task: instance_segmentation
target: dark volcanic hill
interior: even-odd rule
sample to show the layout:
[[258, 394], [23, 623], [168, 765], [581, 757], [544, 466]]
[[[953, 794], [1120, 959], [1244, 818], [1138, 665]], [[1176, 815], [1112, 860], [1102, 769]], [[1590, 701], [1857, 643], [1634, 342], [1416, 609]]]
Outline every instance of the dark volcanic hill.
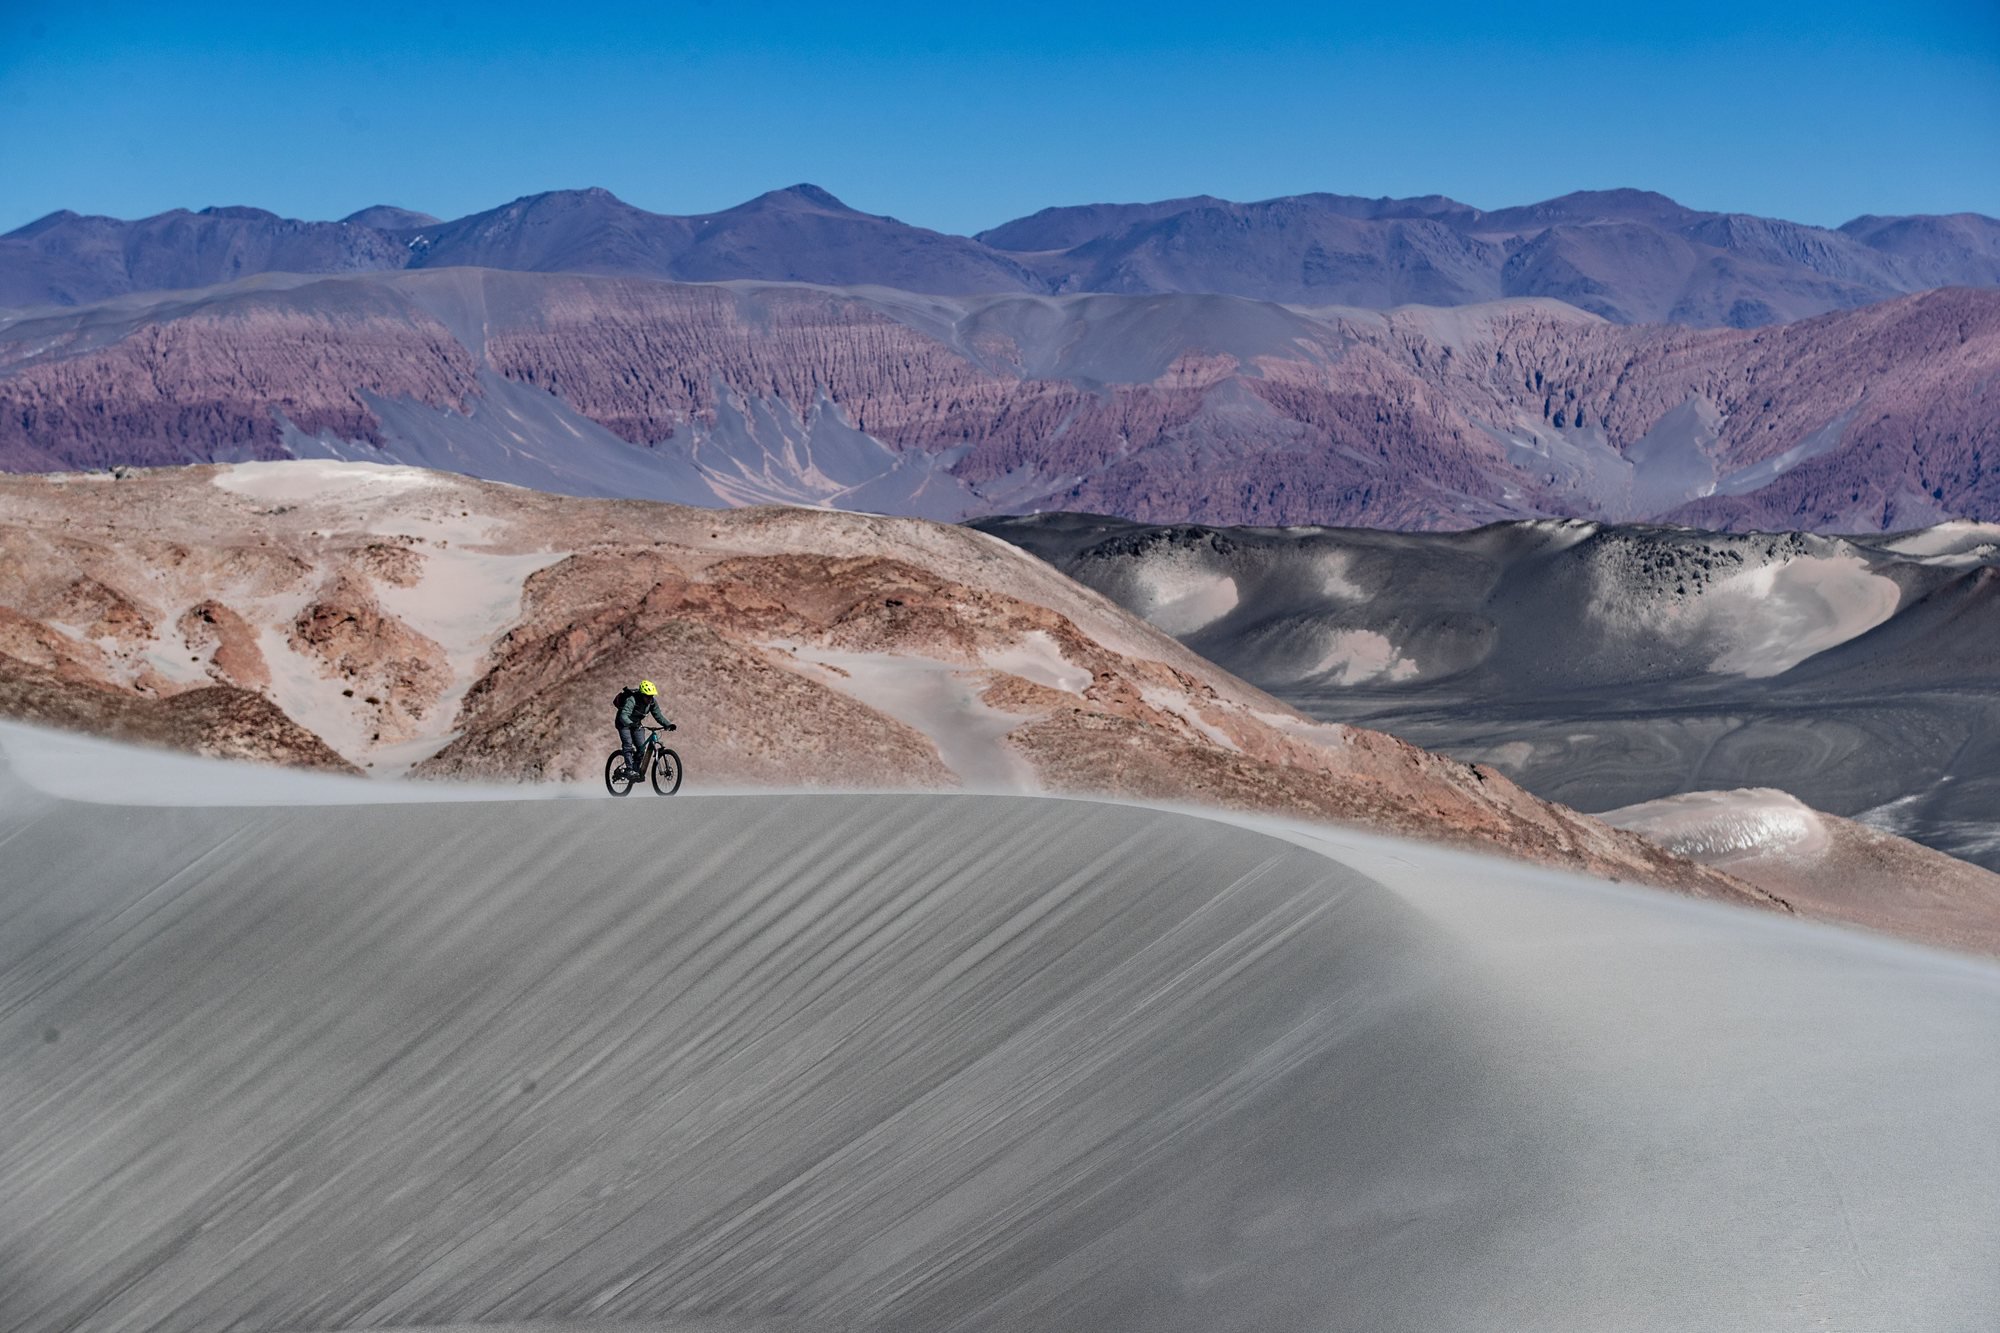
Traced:
[[387, 205], [364, 209], [338, 222], [303, 222], [248, 208], [175, 211], [133, 222], [58, 212], [0, 238], [0, 306], [77, 305], [134, 292], [192, 288], [265, 273], [325, 273], [449, 266], [594, 273], [694, 281], [735, 279], [884, 287], [935, 295], [1074, 292], [1218, 294], [1312, 306], [1466, 305], [1509, 297], [1553, 297], [1617, 322], [1759, 327], [1939, 287], [2000, 285], [2000, 222], [1977, 215], [1865, 217], [1833, 230], [1746, 215], [1697, 211], [1641, 190], [1594, 191], [1490, 213], [1437, 195], [1398, 201], [1315, 193], [1242, 204], [1210, 197], [1047, 209], [967, 239], [855, 210], [814, 185], [794, 185], [711, 215], [651, 214], [598, 189], [545, 192], [451, 222]]
[[1720, 533], [1575, 522], [1510, 523], [1457, 534], [1142, 526], [1074, 514], [979, 522], [976, 527], [1015, 542], [1178, 637], [1197, 652], [1314, 716], [1384, 729], [1428, 748], [1501, 768], [1537, 794], [1595, 812], [1687, 792], [1757, 787], [1784, 790], [1819, 809], [1864, 820], [1990, 868], [2000, 868], [2000, 525], [1963, 523], [1876, 537]]
[[[1089, 510], [1142, 520], [1453, 529], [1531, 515], [1840, 531], [1915, 528], [1953, 517], [2000, 519], [2000, 412], [2000, 292], [1937, 291], [1761, 331], [1625, 328], [1546, 300], [1446, 310], [1311, 311], [1224, 296], [945, 296], [774, 284], [671, 284], [617, 277], [446, 268], [325, 278], [268, 275], [222, 288], [0, 318], [0, 469], [46, 471], [297, 456], [406, 462], [573, 494], [634, 496], [711, 505], [785, 501], [942, 518], [1043, 509]], [[508, 224], [524, 243], [541, 232], [528, 216]]]

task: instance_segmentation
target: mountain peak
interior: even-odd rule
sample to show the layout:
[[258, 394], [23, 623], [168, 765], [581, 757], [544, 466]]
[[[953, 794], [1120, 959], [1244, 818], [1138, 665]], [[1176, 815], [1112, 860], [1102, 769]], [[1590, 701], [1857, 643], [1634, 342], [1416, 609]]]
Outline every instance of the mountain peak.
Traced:
[[582, 206], [632, 208], [605, 187], [594, 187], [549, 190], [519, 197], [502, 208], [519, 209], [552, 205], [575, 207]]
[[1593, 220], [1620, 219], [1651, 219], [1686, 216], [1696, 211], [1661, 193], [1633, 188], [1577, 191], [1528, 207], [1533, 211], [1552, 217], [1573, 218], [1587, 217]]
[[809, 183], [799, 183], [784, 188], [767, 192], [748, 202], [744, 207], [754, 206], [804, 209], [852, 214], [858, 213], [826, 189]]
[[7, 239], [24, 239], [65, 223], [82, 219], [83, 215], [69, 209], [60, 209], [43, 216], [3, 235]]
[[339, 220], [350, 225], [371, 227], [383, 230], [397, 230], [438, 225], [440, 219], [427, 213], [385, 204], [378, 204], [363, 208]]

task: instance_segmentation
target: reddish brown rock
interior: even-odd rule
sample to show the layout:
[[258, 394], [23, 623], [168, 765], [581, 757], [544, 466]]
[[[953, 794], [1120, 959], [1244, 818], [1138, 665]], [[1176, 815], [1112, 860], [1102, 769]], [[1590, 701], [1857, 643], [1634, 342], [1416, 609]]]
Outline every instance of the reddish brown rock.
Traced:
[[294, 650], [322, 665], [324, 675], [340, 678], [370, 712], [374, 728], [370, 739], [393, 743], [423, 734], [425, 721], [449, 687], [450, 675], [443, 647], [394, 616], [386, 613], [357, 581], [337, 576], [293, 619], [288, 636]]
[[210, 673], [223, 682], [253, 691], [266, 689], [270, 683], [269, 670], [257, 645], [255, 633], [239, 614], [211, 598], [191, 608], [176, 623], [181, 635], [193, 653], [210, 656]]
[[203, 686], [161, 699], [67, 678], [0, 652], [0, 716], [35, 724], [218, 758], [351, 773], [360, 771], [258, 694], [228, 686]]

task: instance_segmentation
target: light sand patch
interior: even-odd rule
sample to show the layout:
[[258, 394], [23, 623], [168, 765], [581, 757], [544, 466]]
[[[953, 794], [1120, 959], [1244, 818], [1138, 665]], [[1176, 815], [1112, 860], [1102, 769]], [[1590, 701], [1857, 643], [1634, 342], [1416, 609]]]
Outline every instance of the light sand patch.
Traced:
[[2000, 544], [2000, 524], [1965, 521], [1951, 521], [1912, 533], [1886, 544], [1886, 549], [1902, 554], [1923, 557], [1959, 555], [1982, 545], [1990, 549]]
[[1015, 642], [1002, 647], [985, 649], [981, 659], [990, 667], [1066, 693], [1081, 695], [1092, 683], [1091, 671], [1066, 660], [1055, 640], [1044, 631], [1034, 629]]
[[[1007, 746], [1003, 737], [1030, 718], [996, 709], [980, 697], [987, 684], [981, 672], [938, 661], [885, 653], [844, 652], [778, 643], [770, 647], [804, 667], [817, 680], [931, 739], [942, 760], [970, 791], [1025, 792], [1039, 790], [1034, 771], [1026, 760]], [[854, 785], [867, 786], [869, 774], [853, 774]]]
[[1161, 631], [1179, 637], [1199, 630], [1235, 610], [1241, 594], [1233, 577], [1197, 567], [1182, 559], [1159, 559], [1148, 562], [1132, 573], [1134, 595], [1129, 607]]
[[1637, 831], [1676, 852], [1726, 867], [1738, 861], [1780, 856], [1796, 864], [1809, 865], [1822, 861], [1832, 846], [1828, 828], [1819, 813], [1783, 791], [1759, 788], [1745, 790], [1689, 793], [1612, 811], [1603, 816], [1607, 822]]
[[421, 630], [445, 651], [452, 677], [433, 710], [434, 728], [402, 744], [383, 747], [373, 755], [376, 771], [396, 777], [444, 747], [458, 734], [451, 726], [466, 692], [486, 668], [488, 655], [495, 641], [520, 618], [524, 584], [534, 573], [558, 562], [566, 552], [535, 552], [508, 556], [448, 545], [425, 550], [419, 581], [407, 588], [380, 581], [373, 586], [376, 599], [388, 613]]
[[1543, 519], [1529, 521], [1524, 526], [1536, 531], [1548, 534], [1553, 538], [1550, 549], [1557, 550], [1567, 550], [1598, 534], [1602, 529], [1602, 525], [1596, 521], [1575, 519]]
[[1864, 633], [1892, 617], [1901, 601], [1901, 590], [1893, 580], [1870, 572], [1859, 553], [1826, 557], [1798, 557], [1730, 576], [1702, 598], [1708, 623], [1726, 644], [1710, 664], [1713, 671], [1759, 679], [1780, 674], [1806, 659]]
[[[342, 757], [386, 776], [399, 776], [455, 739], [457, 706], [485, 668], [490, 647], [519, 619], [524, 582], [534, 573], [562, 559], [565, 552], [502, 554], [447, 543], [425, 542], [414, 551], [423, 558], [417, 581], [408, 588], [373, 579], [368, 587], [383, 611], [417, 630], [444, 650], [451, 675], [437, 701], [427, 711], [421, 734], [386, 744], [377, 739], [368, 689], [324, 672], [321, 664], [294, 649], [289, 628], [318, 592], [309, 586], [268, 597], [232, 597], [231, 602], [257, 629], [257, 645], [272, 675], [267, 696], [299, 724], [316, 733]], [[469, 533], [486, 525], [454, 519]]]
[[156, 646], [139, 652], [136, 661], [142, 670], [149, 669], [175, 685], [197, 687], [212, 684], [207, 672], [206, 664], [184, 650], [176, 640], [157, 635], [153, 641]]
[[1254, 708], [1246, 710], [1252, 717], [1290, 737], [1316, 745], [1338, 748], [1345, 748], [1350, 742], [1349, 729], [1343, 724], [1318, 721], [1301, 715], [1287, 715]]
[[1370, 630], [1343, 629], [1330, 632], [1326, 637], [1324, 650], [1318, 659], [1304, 667], [1297, 678], [1302, 680], [1332, 674], [1334, 684], [1349, 686], [1377, 680], [1400, 681], [1416, 676], [1419, 669], [1416, 663], [1401, 655], [1386, 635]]
[[269, 670], [270, 684], [265, 693], [289, 717], [317, 735], [346, 760], [363, 764], [366, 753], [375, 747], [374, 728], [367, 718], [365, 700], [359, 692], [348, 698], [340, 692], [350, 686], [336, 676], [322, 675], [319, 664], [294, 650], [289, 631], [292, 621], [311, 599], [308, 594], [281, 616], [257, 616], [257, 646]]
[[1941, 524], [1906, 536], [1887, 544], [1886, 549], [1936, 567], [1967, 568], [2000, 562], [2000, 524], [1955, 521]]
[[1513, 741], [1491, 748], [1484, 757], [1484, 762], [1504, 771], [1517, 771], [1524, 766], [1533, 758], [1535, 747], [1531, 741]]
[[1817, 812], [1783, 791], [1760, 788], [1685, 794], [1610, 811], [1603, 819], [1774, 893], [1802, 914], [1850, 922], [1952, 949], [1989, 955], [2000, 954], [2000, 875], [1870, 825]]
[[1229, 750], [1241, 753], [1241, 747], [1226, 733], [1207, 720], [1187, 696], [1147, 684], [1140, 689], [1141, 699], [1151, 707], [1177, 717], [1215, 744]]
[[337, 498], [374, 499], [437, 487], [444, 479], [440, 474], [409, 466], [323, 460], [286, 460], [282, 461], [239, 463], [218, 469], [212, 481], [218, 488], [263, 501], [299, 503]]
[[1313, 560], [1312, 567], [1319, 581], [1321, 594], [1330, 599], [1349, 602], [1365, 600], [1368, 594], [1352, 577], [1353, 555], [1346, 551], [1326, 551], [1318, 554]]

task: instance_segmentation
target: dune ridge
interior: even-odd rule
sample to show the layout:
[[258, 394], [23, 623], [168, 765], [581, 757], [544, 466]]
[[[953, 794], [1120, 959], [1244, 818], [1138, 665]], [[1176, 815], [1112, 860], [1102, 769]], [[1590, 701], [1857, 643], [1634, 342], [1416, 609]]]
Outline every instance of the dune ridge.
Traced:
[[1186, 815], [1035, 797], [785, 795], [634, 801], [455, 801], [400, 783], [395, 805], [290, 805], [281, 779], [260, 806], [82, 805], [0, 771], [0, 830], [13, 872], [0, 879], [1, 1286], [11, 1328], [41, 1330], [495, 1326], [1260, 1329], [1965, 1327], [2000, 1299], [1986, 1256], [2000, 1233], [2000, 1074], [1989, 1057], [2000, 995], [1993, 966], [1794, 921], [1412, 844], [1292, 825], [1249, 829]]

